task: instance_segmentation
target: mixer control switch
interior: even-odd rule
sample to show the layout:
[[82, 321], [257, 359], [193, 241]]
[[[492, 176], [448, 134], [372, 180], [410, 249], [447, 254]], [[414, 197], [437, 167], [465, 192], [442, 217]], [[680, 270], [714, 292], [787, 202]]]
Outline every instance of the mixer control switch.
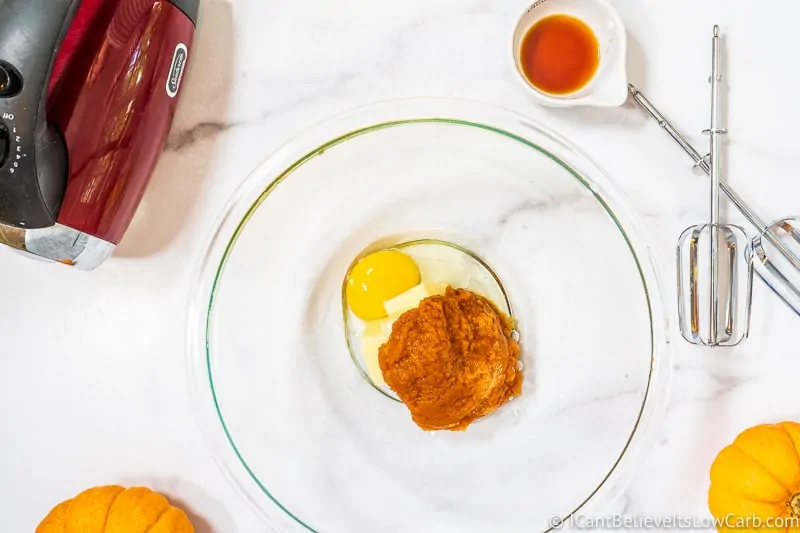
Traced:
[[20, 76], [15, 69], [6, 63], [0, 62], [0, 98], [9, 98], [17, 95], [22, 90], [22, 81]]

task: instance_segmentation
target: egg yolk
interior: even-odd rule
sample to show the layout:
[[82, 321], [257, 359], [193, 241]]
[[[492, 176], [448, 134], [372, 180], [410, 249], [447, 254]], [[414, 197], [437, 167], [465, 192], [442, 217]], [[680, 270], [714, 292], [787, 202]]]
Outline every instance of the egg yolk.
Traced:
[[369, 255], [363, 258], [352, 268], [346, 283], [346, 296], [349, 307], [354, 314], [363, 320], [367, 321], [380, 319], [388, 316], [384, 306], [385, 301], [396, 297], [419, 284], [421, 280], [420, 269], [411, 257], [398, 251], [392, 250], [384, 250]]

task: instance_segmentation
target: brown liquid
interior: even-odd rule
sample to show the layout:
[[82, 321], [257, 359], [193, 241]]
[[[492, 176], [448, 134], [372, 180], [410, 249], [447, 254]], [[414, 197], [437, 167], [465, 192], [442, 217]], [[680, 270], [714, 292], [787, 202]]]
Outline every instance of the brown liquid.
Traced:
[[561, 95], [572, 93], [584, 87], [596, 73], [599, 62], [599, 45], [596, 36], [588, 25], [576, 18], [566, 15], [552, 15], [541, 20], [529, 29], [522, 41], [520, 52], [520, 61], [524, 75], [537, 88], [546, 93]]

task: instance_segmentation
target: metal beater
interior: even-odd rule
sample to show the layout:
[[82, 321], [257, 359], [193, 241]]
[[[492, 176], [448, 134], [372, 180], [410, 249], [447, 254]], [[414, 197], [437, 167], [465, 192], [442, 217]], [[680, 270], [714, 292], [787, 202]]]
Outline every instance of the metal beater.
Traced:
[[[800, 217], [786, 217], [768, 225], [764, 221], [720, 175], [720, 188], [742, 214], [756, 230], [757, 234], [748, 248], [748, 260], [752, 261], [755, 271], [765, 283], [769, 287], [791, 307], [800, 316]], [[629, 84], [629, 90], [635, 102], [642, 107], [683, 150], [693, 161], [695, 165], [710, 176], [711, 170], [708, 158], [702, 156], [686, 139], [635, 86]]]
[[[712, 44], [711, 101], [711, 127], [703, 133], [710, 135], [710, 150], [708, 161], [711, 184], [710, 223], [687, 228], [681, 236], [678, 247], [678, 272], [679, 316], [681, 332], [686, 340], [692, 343], [707, 346], [733, 346], [742, 342], [749, 334], [750, 314], [752, 299], [752, 267], [746, 256], [747, 237], [744, 231], [737, 226], [720, 224], [720, 202], [719, 198], [721, 157], [721, 137], [728, 132], [720, 124], [721, 120], [720, 87], [722, 79], [720, 65], [719, 26], [714, 26]], [[708, 294], [705, 305], [700, 305], [704, 294]], [[705, 270], [709, 274], [706, 280], [701, 273]], [[707, 308], [707, 314], [701, 313], [701, 307]], [[706, 257], [709, 263], [703, 264]]]

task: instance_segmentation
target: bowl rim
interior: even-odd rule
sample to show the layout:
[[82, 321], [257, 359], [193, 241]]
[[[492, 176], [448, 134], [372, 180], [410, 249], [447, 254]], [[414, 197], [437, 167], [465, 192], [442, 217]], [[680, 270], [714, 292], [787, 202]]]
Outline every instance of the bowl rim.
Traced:
[[[186, 374], [195, 420], [220, 470], [239, 495], [266, 524], [279, 525], [285, 530], [318, 531], [287, 508], [267, 489], [242, 456], [225, 422], [214, 387], [210, 358], [210, 334], [215, 292], [238, 237], [252, 215], [277, 186], [304, 163], [337, 145], [369, 132], [412, 124], [435, 123], [475, 127], [502, 135], [542, 152], [568, 171], [589, 190], [611, 218], [625, 240], [639, 271], [650, 316], [651, 351], [648, 383], [636, 422], [619, 456], [599, 484], [563, 521], [603, 505], [610, 507], [628, 488], [656, 441], [666, 409], [672, 373], [672, 349], [670, 328], [662, 296], [660, 267], [644, 224], [626, 197], [604, 170], [579, 148], [555, 131], [514, 111], [495, 105], [470, 100], [446, 98], [402, 98], [365, 105], [324, 120], [282, 145], [253, 170], [230, 197], [215, 221], [199, 256], [193, 277], [186, 314]], [[581, 167], [592, 169], [592, 179], [527, 138], [524, 134], [540, 136], [580, 161]], [[266, 498], [284, 513], [268, 512], [262, 504]], [[242, 201], [254, 194], [256, 199], [249, 205]]]

